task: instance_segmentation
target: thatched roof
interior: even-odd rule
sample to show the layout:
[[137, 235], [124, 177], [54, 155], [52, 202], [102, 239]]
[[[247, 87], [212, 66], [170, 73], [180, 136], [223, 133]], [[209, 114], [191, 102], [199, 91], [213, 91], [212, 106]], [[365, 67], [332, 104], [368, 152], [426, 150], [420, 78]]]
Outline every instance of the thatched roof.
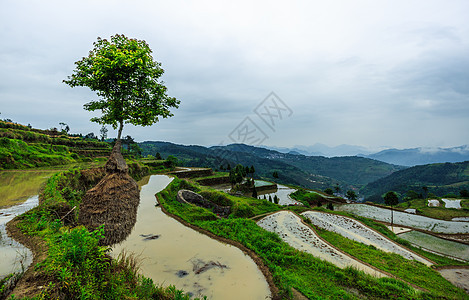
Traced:
[[123, 241], [131, 232], [136, 222], [137, 210], [140, 200], [138, 186], [134, 179], [128, 175], [128, 168], [120, 152], [120, 143], [117, 142], [105, 167], [106, 171], [106, 176], [94, 187], [88, 191], [83, 198], [80, 207], [78, 223], [85, 225], [89, 230], [93, 230], [104, 224], [105, 238], [100, 243], [104, 245], [111, 245]]

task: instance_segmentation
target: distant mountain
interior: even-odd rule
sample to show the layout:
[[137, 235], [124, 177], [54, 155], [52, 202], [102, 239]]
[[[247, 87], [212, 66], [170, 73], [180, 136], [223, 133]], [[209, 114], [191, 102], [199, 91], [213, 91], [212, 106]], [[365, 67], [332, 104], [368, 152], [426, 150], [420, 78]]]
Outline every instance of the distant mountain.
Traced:
[[413, 190], [418, 193], [423, 193], [423, 187], [427, 187], [429, 193], [433, 193], [438, 196], [442, 196], [448, 193], [458, 194], [461, 189], [469, 189], [469, 161], [457, 163], [442, 163], [416, 166], [395, 172], [388, 176], [377, 180], [366, 185], [360, 192], [363, 195], [365, 195], [365, 200], [376, 202], [383, 202], [381, 196], [388, 191], [395, 191], [402, 195], [408, 191]]
[[[179, 145], [166, 142], [144, 142], [139, 144], [143, 151], [143, 155], [155, 155], [158, 151], [163, 157], [174, 155], [186, 166], [210, 167], [216, 169], [229, 165], [233, 166], [239, 163], [249, 166], [253, 165], [256, 170], [256, 175], [282, 183], [302, 186], [306, 188], [319, 189], [331, 188], [338, 184], [342, 189], [359, 188], [368, 183], [388, 175], [403, 168], [363, 157], [342, 157], [328, 158], [320, 156], [307, 156], [295, 153], [283, 153], [269, 149], [241, 144], [233, 144], [225, 146], [202, 147], [193, 145], [189, 146]], [[273, 178], [273, 171], [279, 172], [280, 178]]]
[[327, 157], [344, 156], [351, 156], [372, 154], [374, 152], [362, 146], [346, 145], [345, 144], [333, 147], [330, 147], [323, 144], [317, 143], [311, 146], [306, 146], [298, 145], [291, 148], [278, 147], [268, 146], [262, 146], [262, 147], [284, 153], [296, 152], [296, 153], [305, 155], [310, 156], [323, 156]]
[[362, 156], [382, 161], [387, 163], [406, 166], [424, 165], [426, 164], [450, 162], [451, 163], [469, 161], [469, 144], [457, 147], [449, 148], [422, 148], [404, 149], [400, 150], [396, 149], [389, 149], [373, 154]]
[[[401, 170], [406, 167], [393, 165], [376, 160], [355, 156], [326, 158], [322, 156], [312, 156], [300, 155], [289, 153], [283, 153], [263, 148], [240, 144], [232, 144], [221, 147], [223, 148], [232, 151], [252, 154], [262, 158], [289, 164], [309, 173], [324, 176], [345, 182], [356, 187], [360, 187], [368, 183], [389, 175], [396, 171]], [[211, 147], [215, 149], [220, 147]]]
[[[184, 166], [206, 167], [210, 167], [217, 170], [221, 170], [221, 167], [226, 168], [229, 163], [232, 168], [238, 163], [247, 166], [254, 166], [256, 171], [255, 176], [273, 180], [277, 182], [285, 184], [291, 184], [308, 188], [321, 190], [337, 185], [346, 186], [346, 183], [323, 176], [321, 176], [307, 172], [299, 168], [280, 161], [272, 160], [248, 153], [232, 151], [223, 147], [213, 147], [209, 148], [193, 145], [187, 146], [164, 142], [148, 142], [138, 143], [142, 150], [142, 154], [145, 156], [150, 154], [155, 155], [158, 151], [164, 158], [170, 155], [175, 155]], [[279, 178], [273, 178], [273, 172], [278, 171]], [[260, 150], [271, 151], [261, 148], [255, 148]]]

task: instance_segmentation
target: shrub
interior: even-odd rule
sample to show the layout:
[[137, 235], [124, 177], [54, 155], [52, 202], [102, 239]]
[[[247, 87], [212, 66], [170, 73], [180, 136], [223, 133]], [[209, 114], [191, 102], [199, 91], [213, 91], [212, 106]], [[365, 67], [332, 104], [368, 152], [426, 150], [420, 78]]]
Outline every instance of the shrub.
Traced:
[[218, 205], [223, 206], [232, 206], [233, 202], [223, 193], [215, 191], [201, 191], [199, 194], [206, 199]]
[[242, 203], [235, 203], [232, 208], [232, 214], [234, 217], [243, 218], [250, 218], [250, 217], [254, 216], [253, 208], [246, 204]]

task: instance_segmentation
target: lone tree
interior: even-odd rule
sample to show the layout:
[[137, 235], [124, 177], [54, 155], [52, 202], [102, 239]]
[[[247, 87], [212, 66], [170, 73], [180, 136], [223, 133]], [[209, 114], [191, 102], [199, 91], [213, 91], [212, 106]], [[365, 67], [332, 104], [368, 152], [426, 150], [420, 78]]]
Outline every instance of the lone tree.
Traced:
[[352, 190], [348, 190], [346, 194], [346, 198], [349, 200], [353, 201], [357, 200], [357, 196], [355, 192]]
[[174, 115], [168, 110], [172, 107], [178, 108], [180, 101], [173, 97], [169, 97], [166, 93], [167, 89], [159, 77], [164, 73], [160, 63], [153, 60], [152, 52], [148, 44], [144, 40], [130, 39], [123, 35], [116, 34], [108, 40], [99, 38], [93, 45], [94, 47], [87, 56], [76, 62], [76, 68], [71, 76], [63, 82], [72, 87], [85, 86], [96, 92], [101, 99], [84, 104], [84, 108], [90, 111], [101, 110], [103, 116], [91, 118], [91, 121], [104, 125], [108, 124], [118, 131], [117, 140], [120, 141], [124, 123], [143, 126], [148, 126], [159, 121], [159, 117], [166, 118]]
[[391, 207], [391, 228], [393, 225], [393, 205], [396, 205], [400, 202], [396, 193], [392, 191], [388, 191], [383, 197], [386, 205], [390, 205]]

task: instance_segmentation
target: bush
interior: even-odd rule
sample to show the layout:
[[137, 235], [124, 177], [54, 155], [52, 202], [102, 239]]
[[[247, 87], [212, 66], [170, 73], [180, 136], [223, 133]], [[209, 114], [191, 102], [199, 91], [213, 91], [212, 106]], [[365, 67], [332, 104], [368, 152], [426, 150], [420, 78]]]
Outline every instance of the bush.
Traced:
[[232, 206], [233, 202], [223, 193], [215, 191], [201, 191], [199, 194], [206, 199], [218, 205], [223, 206]]
[[236, 203], [232, 208], [232, 214], [234, 217], [243, 218], [249, 218], [255, 215], [254, 214], [253, 208], [248, 205], [241, 203]]

